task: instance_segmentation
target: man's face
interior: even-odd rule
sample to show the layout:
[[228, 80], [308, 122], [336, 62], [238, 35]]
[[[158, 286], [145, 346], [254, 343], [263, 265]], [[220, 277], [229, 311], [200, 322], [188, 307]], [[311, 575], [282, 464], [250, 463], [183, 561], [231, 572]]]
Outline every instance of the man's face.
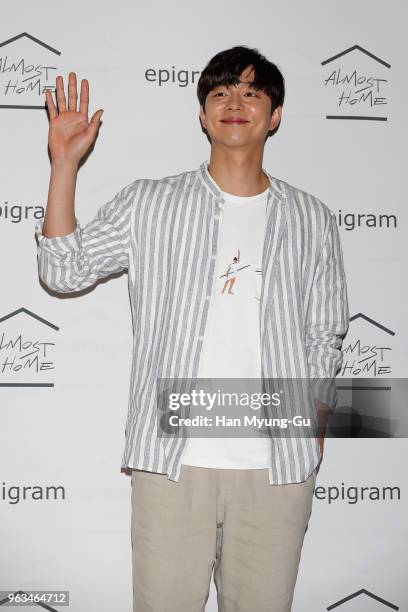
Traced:
[[203, 127], [207, 130], [212, 143], [222, 144], [226, 146], [243, 147], [258, 143], [263, 147], [269, 130], [273, 130], [279, 123], [281, 119], [282, 106], [277, 107], [271, 117], [271, 101], [268, 95], [262, 91], [257, 91], [251, 87], [250, 83], [253, 79], [254, 75], [252, 66], [248, 66], [242, 73], [240, 77], [240, 83], [236, 86], [219, 86], [208, 93], [205, 103], [205, 111], [200, 105], [200, 117]]

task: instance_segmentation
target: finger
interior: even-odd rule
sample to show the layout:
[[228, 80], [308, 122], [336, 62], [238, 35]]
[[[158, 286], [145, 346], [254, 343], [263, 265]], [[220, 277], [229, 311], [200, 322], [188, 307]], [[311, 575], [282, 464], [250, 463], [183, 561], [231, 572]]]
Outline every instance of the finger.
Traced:
[[68, 110], [77, 112], [77, 101], [78, 97], [77, 93], [77, 89], [76, 72], [70, 72], [68, 79]]
[[100, 109], [94, 113], [88, 126], [87, 131], [87, 132], [93, 140], [96, 136], [97, 131], [100, 125], [100, 120], [103, 113], [103, 109]]
[[49, 114], [50, 119], [56, 118], [58, 114], [57, 109], [54, 103], [53, 97], [51, 91], [46, 89], [45, 94], [45, 100], [47, 108], [48, 108]]
[[58, 108], [58, 112], [64, 112], [66, 109], [66, 100], [64, 90], [63, 80], [62, 76], [58, 75], [56, 79], [56, 97]]
[[79, 111], [84, 114], [85, 114], [87, 118], [88, 120], [89, 98], [89, 84], [87, 80], [88, 79], [82, 79], [81, 84], [80, 100]]

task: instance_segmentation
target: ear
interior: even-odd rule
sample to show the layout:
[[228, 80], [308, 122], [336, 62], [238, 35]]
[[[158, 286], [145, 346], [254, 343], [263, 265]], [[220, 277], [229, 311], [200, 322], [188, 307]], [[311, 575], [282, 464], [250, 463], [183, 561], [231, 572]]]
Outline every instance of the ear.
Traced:
[[278, 106], [273, 112], [271, 117], [269, 129], [273, 131], [279, 124], [281, 120], [282, 112], [282, 106]]
[[205, 112], [203, 106], [200, 105], [200, 108], [199, 115], [203, 128], [207, 129], [206, 122]]

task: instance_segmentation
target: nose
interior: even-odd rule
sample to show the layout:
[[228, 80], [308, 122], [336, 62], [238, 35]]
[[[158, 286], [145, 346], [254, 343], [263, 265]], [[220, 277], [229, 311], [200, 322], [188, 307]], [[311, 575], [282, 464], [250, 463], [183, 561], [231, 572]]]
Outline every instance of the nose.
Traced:
[[242, 107], [243, 103], [241, 98], [241, 94], [238, 88], [234, 87], [230, 87], [230, 93], [228, 101], [228, 108], [234, 109], [238, 109]]

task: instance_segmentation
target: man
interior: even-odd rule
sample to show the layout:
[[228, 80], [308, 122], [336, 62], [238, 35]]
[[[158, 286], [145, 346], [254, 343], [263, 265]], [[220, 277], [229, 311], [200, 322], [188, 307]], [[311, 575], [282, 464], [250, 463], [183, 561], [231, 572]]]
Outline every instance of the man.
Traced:
[[[216, 54], [202, 72], [197, 86], [201, 123], [211, 142], [211, 156], [199, 168], [159, 179], [135, 179], [98, 210], [94, 219], [82, 228], [73, 211], [77, 166], [96, 138], [102, 110], [97, 111], [88, 122], [89, 82], [82, 80], [78, 111], [75, 72], [69, 75], [67, 109], [62, 78], [57, 76], [56, 106], [49, 91], [45, 94], [50, 117], [49, 145], [52, 159], [50, 187], [45, 221], [36, 224], [40, 276], [49, 287], [59, 292], [75, 292], [114, 272], [128, 269], [134, 337], [126, 444], [121, 465], [132, 468], [132, 524], [134, 611], [196, 612], [205, 610], [213, 570], [219, 607], [224, 612], [288, 612], [291, 608], [303, 541], [311, 510], [315, 479], [322, 458], [325, 422], [336, 401], [335, 377], [342, 363], [341, 345], [348, 328], [348, 303], [341, 245], [334, 213], [316, 197], [272, 176], [261, 166], [266, 139], [279, 127], [284, 99], [284, 79], [278, 68], [253, 48], [238, 46]], [[259, 380], [309, 378], [318, 414], [319, 436], [285, 437], [280, 435], [233, 437], [167, 435], [159, 407], [159, 381], [210, 380], [214, 377]], [[222, 294], [225, 266], [234, 251], [245, 252], [249, 264], [229, 300]]]

